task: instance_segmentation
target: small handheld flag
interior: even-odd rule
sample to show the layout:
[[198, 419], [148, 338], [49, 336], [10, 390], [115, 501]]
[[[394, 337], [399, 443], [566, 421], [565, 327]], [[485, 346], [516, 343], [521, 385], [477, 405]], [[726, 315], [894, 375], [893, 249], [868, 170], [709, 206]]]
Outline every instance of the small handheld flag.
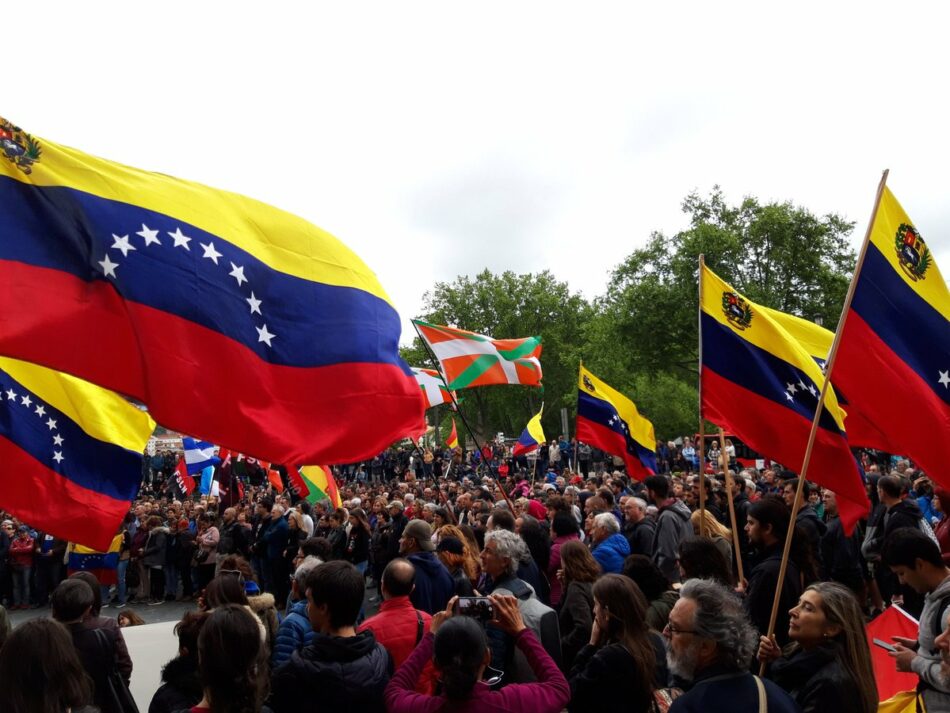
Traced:
[[182, 440], [185, 460], [188, 471], [192, 475], [203, 472], [206, 467], [216, 465], [220, 463], [220, 458], [214, 455], [214, 446], [211, 442], [197, 440], [189, 437], [184, 437]]
[[309, 502], [315, 503], [321, 500], [329, 500], [334, 507], [342, 507], [342, 500], [331, 470], [328, 466], [302, 466], [299, 471], [310, 493], [305, 496]]
[[459, 442], [457, 432], [456, 423], [453, 417], [452, 422], [452, 428], [450, 433], [446, 441], [447, 446], [452, 449], [455, 449], [459, 447]]
[[177, 484], [184, 496], [190, 496], [193, 492], [196, 486], [195, 481], [192, 475], [188, 473], [187, 467], [183, 456], [176, 466], [175, 475]]
[[543, 404], [541, 410], [533, 417], [529, 421], [514, 447], [512, 453], [515, 458], [532, 452], [538, 449], [539, 445], [546, 441], [541, 424], [541, 419], [543, 411]]

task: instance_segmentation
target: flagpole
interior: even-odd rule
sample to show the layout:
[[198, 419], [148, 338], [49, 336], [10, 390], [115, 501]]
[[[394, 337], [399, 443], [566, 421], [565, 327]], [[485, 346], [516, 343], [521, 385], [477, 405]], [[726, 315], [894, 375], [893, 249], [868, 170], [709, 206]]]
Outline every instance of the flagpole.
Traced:
[[[437, 371], [441, 374], [452, 402], [466, 429], [471, 436], [479, 452], [480, 457], [484, 463], [484, 456], [483, 449], [470, 425], [462, 412], [453, 390], [449, 388], [448, 380], [446, 375], [442, 369], [441, 363], [419, 331], [415, 322], [412, 322], [415, 330], [419, 338], [435, 365]], [[497, 474], [493, 472], [490, 464], [487, 464], [487, 469], [490, 476], [495, 480], [496, 484], [509, 508], [512, 513], [514, 512], [513, 504], [504, 488], [500, 484]], [[464, 454], [464, 446], [462, 450]]]
[[733, 481], [726, 452], [724, 431], [720, 426], [719, 430], [720, 450], [721, 457], [720, 460], [723, 471], [726, 484], [727, 498], [732, 531], [733, 546], [737, 567], [738, 582], [743, 582], [744, 576], [736, 517], [735, 512], [732, 488]]
[[704, 254], [699, 254], [698, 307], [698, 391], [699, 435], [700, 447], [699, 462], [700, 524], [700, 536], [705, 537], [707, 533], [705, 519], [706, 515], [705, 460], [705, 434], [702, 404], [702, 370], [703, 358], [702, 325], [703, 284]]
[[[889, 170], [885, 168], [880, 181], [871, 215], [836, 330], [826, 363], [824, 377], [810, 431], [790, 517], [790, 523], [786, 535], [782, 558], [767, 634], [768, 639], [773, 636], [796, 520], [801, 504], [803, 490], [826, 395], [830, 384], [840, 342], [866, 255], [871, 233], [875, 222]], [[760, 665], [760, 675], [764, 674], [765, 662]]]
[[[457, 525], [457, 520], [445, 494], [442, 490], [438, 482], [436, 482], [436, 488], [442, 497], [442, 500], [446, 508], [448, 516], [451, 520], [451, 524]], [[422, 452], [421, 451], [416, 441], [409, 435], [409, 439], [415, 450]], [[420, 454], [423, 459], [424, 464], [424, 455]]]

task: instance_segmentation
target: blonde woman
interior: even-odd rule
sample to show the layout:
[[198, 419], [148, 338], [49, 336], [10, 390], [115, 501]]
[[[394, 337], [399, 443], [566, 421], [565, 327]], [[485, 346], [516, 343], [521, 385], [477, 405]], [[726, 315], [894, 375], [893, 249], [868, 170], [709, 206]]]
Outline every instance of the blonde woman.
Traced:
[[[723, 525], [707, 510], [703, 511], [695, 510], [691, 515], [691, 521], [695, 535], [701, 535], [701, 522], [705, 524], [705, 536], [711, 540], [722, 554], [728, 564], [731, 572], [733, 571], [733, 561], [732, 530]], [[706, 518], [701, 518], [702, 514]]]
[[462, 544], [461, 566], [466, 576], [474, 586], [478, 579], [481, 571], [479, 557], [475, 549], [473, 549], [471, 542], [462, 529], [455, 525], [445, 525], [438, 530], [439, 540], [449, 537], [457, 538]]

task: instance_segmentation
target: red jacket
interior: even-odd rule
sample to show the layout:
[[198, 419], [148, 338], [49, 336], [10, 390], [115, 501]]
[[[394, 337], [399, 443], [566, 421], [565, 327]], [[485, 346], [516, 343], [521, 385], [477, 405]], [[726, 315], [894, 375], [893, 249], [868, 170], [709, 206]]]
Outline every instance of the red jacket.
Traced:
[[[358, 632], [371, 630], [375, 638], [390, 654], [393, 660], [394, 668], [398, 668], [407, 659], [423, 636], [429, 632], [432, 617], [428, 613], [415, 609], [407, 596], [400, 596], [383, 601], [377, 614], [364, 621], [358, 628]], [[421, 694], [434, 692], [435, 678], [434, 667], [430, 661], [420, 677], [418, 690]], [[420, 617], [424, 626], [420, 637], [418, 624]]]
[[25, 539], [21, 539], [18, 534], [10, 543], [9, 552], [9, 560], [12, 565], [23, 567], [29, 567], [33, 565], [34, 555], [33, 551], [34, 543], [33, 538], [28, 537]]

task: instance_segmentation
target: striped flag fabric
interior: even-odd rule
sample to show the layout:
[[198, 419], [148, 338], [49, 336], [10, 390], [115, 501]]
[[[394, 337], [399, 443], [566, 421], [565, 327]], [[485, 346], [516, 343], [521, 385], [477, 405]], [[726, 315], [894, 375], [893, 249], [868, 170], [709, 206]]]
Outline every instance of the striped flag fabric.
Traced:
[[374, 456], [419, 424], [423, 404], [408, 367], [399, 355], [400, 317], [374, 273], [341, 241], [300, 218], [248, 198], [165, 175], [128, 167], [32, 136], [10, 122], [0, 118], [3, 151], [0, 155], [0, 278], [7, 289], [0, 291], [0, 353], [70, 373], [145, 403], [154, 417], [167, 427], [277, 462], [353, 462]]
[[437, 370], [425, 368], [410, 367], [419, 385], [426, 410], [442, 404], [451, 404], [454, 409], [453, 399], [442, 376]]
[[75, 543], [70, 543], [68, 547], [67, 560], [67, 577], [79, 571], [85, 571], [94, 574], [101, 585], [108, 586], [117, 584], [117, 570], [121, 547], [123, 542], [123, 534], [112, 536], [111, 541], [107, 547], [100, 551]]
[[[701, 400], [704, 417], [736, 434], [754, 450], [796, 472], [801, 473], [807, 443], [824, 376], [814, 358], [771, 314], [748, 300], [704, 265], [701, 275], [700, 336], [702, 341]], [[825, 399], [807, 478], [837, 493], [841, 523], [849, 534], [856, 522], [868, 512], [869, 505], [858, 465], [849, 448], [844, 424], [845, 416], [833, 391], [829, 389]]]
[[214, 455], [215, 445], [209, 442], [197, 440], [189, 437], [183, 437], [182, 441], [183, 445], [185, 462], [187, 467], [188, 473], [194, 475], [202, 472], [209, 466], [213, 466], [220, 463], [220, 458]]
[[448, 389], [453, 390], [496, 384], [510, 384], [532, 386], [541, 386], [542, 372], [540, 361], [542, 346], [540, 336], [515, 339], [496, 339], [468, 331], [445, 326], [436, 325], [420, 320], [412, 320], [420, 335], [439, 361]]
[[174, 476], [177, 484], [183, 496], [187, 497], [191, 495], [195, 489], [196, 485], [194, 477], [189, 473], [184, 457], [181, 457], [177, 463]]
[[541, 424], [543, 409], [543, 404], [541, 410], [534, 416], [530, 420], [513, 448], [512, 454], [515, 458], [532, 452], [538, 449], [539, 445], [546, 441]]
[[843, 322], [837, 358], [831, 378], [835, 387], [841, 389], [851, 406], [856, 408], [893, 442], [890, 452], [908, 456], [934, 480], [950, 488], [950, 473], [947, 469], [946, 445], [950, 442], [950, 291], [925, 240], [889, 189], [884, 186], [854, 289], [853, 302]]
[[455, 449], [459, 447], [459, 442], [457, 432], [456, 422], [453, 417], [452, 422], [452, 428], [450, 433], [446, 441], [447, 446], [452, 449]]
[[309, 492], [305, 497], [309, 502], [314, 503], [324, 500], [329, 500], [334, 507], [342, 507], [342, 500], [335, 479], [329, 466], [302, 466], [299, 471]]
[[106, 549], [139, 489], [142, 477], [143, 453], [155, 425], [150, 416], [118, 395], [76, 378], [32, 364], [0, 356], [0, 486], [0, 510], [7, 510], [35, 527], [60, 538], [102, 550]]

